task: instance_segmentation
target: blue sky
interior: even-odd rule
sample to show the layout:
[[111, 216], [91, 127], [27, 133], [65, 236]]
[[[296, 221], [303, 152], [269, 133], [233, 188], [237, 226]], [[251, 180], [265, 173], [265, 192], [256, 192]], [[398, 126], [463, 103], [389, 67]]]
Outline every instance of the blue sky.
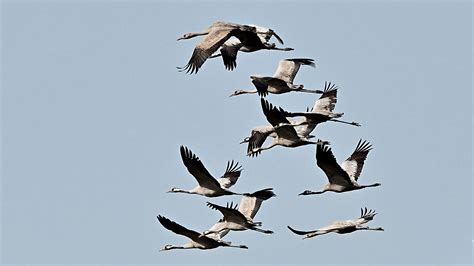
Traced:
[[[358, 1], [277, 3], [219, 2], [91, 1], [62, 3], [54, 1], [2, 1], [1, 20], [2, 96], [1, 263], [95, 263], [200, 264], [229, 262], [237, 264], [390, 263], [471, 263], [472, 246], [472, 4], [468, 2], [384, 2]], [[228, 98], [236, 88], [252, 88], [249, 75], [272, 75], [280, 59], [294, 57], [315, 58], [316, 68], [302, 68], [294, 81], [308, 88], [319, 88], [328, 80], [340, 86], [336, 111], [345, 113], [344, 120], [361, 122], [360, 129], [337, 123], [319, 125], [314, 133], [319, 138], [329, 140], [339, 162], [348, 157], [361, 137], [374, 144], [359, 180], [363, 185], [379, 181], [383, 186], [348, 193], [301, 197], [296, 195], [306, 189], [319, 189], [328, 181], [315, 163], [315, 146], [307, 146], [294, 149], [275, 148], [256, 158], [245, 157], [246, 147], [238, 144], [254, 126], [266, 123], [256, 94]], [[205, 231], [220, 218], [220, 214], [205, 206], [206, 197], [165, 193], [170, 187], [191, 188], [197, 184], [183, 166], [179, 153], [179, 145], [186, 145], [200, 157], [210, 172], [218, 176], [225, 170], [227, 160], [234, 159], [243, 164], [244, 170], [233, 191], [248, 192], [272, 186], [278, 196], [265, 202], [255, 219], [276, 234], [266, 235], [248, 231], [230, 233], [225, 240], [249, 246], [249, 250], [227, 249], [157, 252], [164, 244], [184, 244], [187, 239], [167, 231], [156, 221], [156, 215], [161, 214], [191, 229]], [[274, 29], [295, 52], [264, 51], [239, 55], [237, 69], [231, 73], [225, 70], [220, 59], [208, 60], [197, 75], [180, 74], [175, 67], [186, 64], [199, 38], [175, 42], [185, 32], [203, 30], [217, 20], [260, 25]], [[379, 213], [369, 225], [385, 227], [386, 232], [358, 232], [347, 235], [327, 235], [304, 241], [286, 229], [287, 224], [299, 229], [315, 229], [336, 220], [358, 217], [360, 207], [374, 208]], [[302, 110], [314, 103], [316, 95], [296, 93], [266, 97], [271, 102], [291, 111]], [[238, 196], [209, 199], [214, 203], [239, 202]]]

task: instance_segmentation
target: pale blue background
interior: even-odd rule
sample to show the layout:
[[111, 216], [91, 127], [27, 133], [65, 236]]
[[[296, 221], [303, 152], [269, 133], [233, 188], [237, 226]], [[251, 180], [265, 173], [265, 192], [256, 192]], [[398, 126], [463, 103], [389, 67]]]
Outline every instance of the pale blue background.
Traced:
[[[152, 264], [191, 263], [286, 263], [381, 263], [471, 263], [472, 246], [472, 4], [468, 2], [384, 2], [290, 2], [179, 3], [146, 1], [134, 2], [91, 1], [63, 3], [52, 1], [21, 2], [3, 1], [1, 14], [2, 102], [1, 263], [148, 263]], [[315, 163], [313, 145], [290, 150], [278, 147], [255, 158], [245, 158], [246, 147], [238, 144], [254, 126], [266, 123], [256, 95], [227, 97], [236, 88], [251, 88], [250, 74], [272, 75], [280, 58], [307, 57], [316, 59], [317, 69], [302, 68], [295, 81], [309, 88], [319, 87], [327, 80], [341, 86], [336, 111], [345, 112], [345, 120], [361, 122], [361, 129], [330, 122], [317, 128], [315, 135], [331, 141], [338, 162], [344, 160], [352, 151], [359, 138], [366, 138], [375, 145], [367, 160], [360, 183], [382, 182], [381, 187], [348, 193], [303, 197], [295, 196], [306, 189], [320, 189], [327, 181]], [[221, 175], [228, 159], [240, 160], [245, 169], [233, 191], [248, 192], [272, 186], [279, 196], [266, 202], [256, 218], [276, 234], [265, 235], [250, 231], [230, 233], [225, 239], [249, 246], [249, 250], [227, 249], [157, 252], [164, 244], [183, 244], [188, 240], [164, 229], [155, 219], [158, 213], [194, 230], [204, 231], [220, 218], [220, 214], [205, 207], [205, 197], [164, 193], [171, 187], [192, 188], [196, 183], [183, 166], [179, 154], [179, 145], [187, 145], [201, 158], [211, 173]], [[295, 52], [265, 52], [239, 54], [237, 70], [226, 72], [220, 59], [208, 60], [197, 75], [178, 73], [175, 67], [186, 64], [199, 38], [176, 43], [176, 38], [187, 31], [201, 31], [217, 20], [256, 24], [273, 28]], [[364, 205], [380, 212], [369, 225], [385, 227], [385, 232], [358, 232], [348, 235], [328, 235], [304, 241], [286, 229], [287, 224], [299, 229], [314, 229], [337, 219], [356, 218]], [[289, 110], [302, 110], [313, 104], [317, 96], [297, 93], [267, 97], [270, 101]], [[211, 199], [215, 204], [241, 200], [236, 196]]]

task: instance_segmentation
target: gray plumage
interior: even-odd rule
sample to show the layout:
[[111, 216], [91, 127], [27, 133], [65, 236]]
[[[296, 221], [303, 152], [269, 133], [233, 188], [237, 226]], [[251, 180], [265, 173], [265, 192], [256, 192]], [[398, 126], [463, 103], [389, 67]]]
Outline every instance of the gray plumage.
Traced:
[[376, 183], [369, 185], [359, 185], [357, 182], [362, 170], [365, 161], [369, 152], [372, 148], [372, 145], [368, 142], [360, 139], [354, 151], [349, 158], [347, 158], [340, 166], [337, 162], [332, 152], [332, 149], [326, 144], [317, 145], [316, 150], [316, 157], [317, 165], [323, 170], [327, 177], [329, 182], [321, 191], [313, 192], [315, 191], [306, 190], [298, 195], [304, 195], [321, 194], [327, 191], [330, 191], [339, 193], [362, 189], [364, 188], [380, 186], [380, 183]]
[[302, 65], [315, 66], [313, 59], [303, 58], [294, 58], [292, 59], [285, 59], [280, 61], [277, 69], [273, 76], [258, 76], [254, 75], [250, 76], [253, 84], [256, 90], [237, 90], [229, 96], [234, 96], [243, 94], [256, 93], [262, 97], [266, 97], [269, 93], [276, 94], [281, 94], [294, 91], [297, 92], [320, 93], [324, 92], [320, 90], [312, 90], [304, 89], [304, 85], [294, 85], [293, 83], [296, 75]]
[[160, 223], [167, 229], [177, 234], [182, 235], [192, 240], [184, 245], [178, 246], [170, 245], [166, 245], [159, 251], [165, 251], [175, 249], [191, 249], [195, 248], [200, 249], [213, 249], [221, 246], [224, 247], [233, 247], [238, 248], [247, 249], [247, 246], [243, 245], [233, 245], [229, 242], [220, 241], [206, 236], [202, 236], [197, 232], [186, 228], [174, 222], [163, 216], [160, 215], [156, 217]]
[[181, 157], [183, 162], [190, 174], [194, 176], [198, 183], [198, 186], [190, 190], [185, 190], [177, 188], [173, 188], [167, 192], [181, 193], [196, 194], [211, 197], [216, 197], [226, 195], [242, 195], [228, 190], [231, 186], [235, 184], [240, 176], [242, 169], [238, 164], [238, 162], [228, 161], [226, 170], [222, 177], [216, 179], [210, 174], [201, 161], [191, 150], [184, 146], [180, 146]]
[[358, 230], [365, 230], [384, 231], [384, 229], [380, 227], [375, 228], [371, 228], [367, 226], [362, 226], [372, 220], [376, 214], [375, 211], [361, 208], [361, 214], [359, 218], [351, 220], [336, 221], [327, 226], [320, 228], [316, 230], [304, 231], [296, 230], [289, 226], [288, 225], [288, 229], [294, 233], [300, 235], [305, 235], [304, 239], [305, 239], [325, 234], [333, 232], [335, 233], [342, 234], [351, 233]]

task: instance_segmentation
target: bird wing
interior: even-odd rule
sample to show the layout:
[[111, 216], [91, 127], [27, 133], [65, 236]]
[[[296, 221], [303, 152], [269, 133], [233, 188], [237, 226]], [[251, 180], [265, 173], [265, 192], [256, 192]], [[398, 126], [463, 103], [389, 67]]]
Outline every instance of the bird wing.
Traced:
[[275, 132], [277, 133], [278, 137], [290, 140], [300, 139], [295, 129], [286, 117], [287, 112], [281, 108], [277, 108], [267, 101], [261, 97], [261, 103], [264, 114], [271, 125], [275, 128]]
[[258, 154], [253, 153], [253, 150], [259, 148], [261, 148], [267, 137], [270, 133], [271, 132], [264, 132], [253, 130], [252, 131], [251, 137], [250, 137], [248, 142], [247, 153], [252, 155], [252, 156], [256, 155], [255, 156]]
[[252, 82], [257, 90], [257, 94], [262, 97], [266, 97], [268, 94], [268, 82], [271, 77], [265, 77], [263, 78], [253, 79]]
[[282, 80], [288, 83], [293, 84], [293, 81], [301, 65], [309, 65], [314, 67], [315, 66], [314, 61], [313, 59], [303, 58], [296, 58], [294, 59], [288, 59], [282, 60], [280, 61], [277, 69], [273, 76], [275, 78], [281, 79]]
[[227, 207], [222, 206], [207, 202], [207, 206], [213, 209], [220, 211], [223, 215], [223, 219], [224, 221], [240, 223], [248, 221], [247, 220], [247, 218], [235, 208], [239, 207], [237, 205], [233, 205], [233, 203], [227, 204]]
[[274, 106], [263, 98], [261, 98], [261, 104], [263, 111], [263, 112], [266, 117], [268, 122], [274, 127], [278, 126], [282, 124], [290, 124], [289, 120], [286, 117], [286, 113], [288, 113], [281, 108], [282, 107], [278, 108]]
[[197, 73], [200, 68], [208, 58], [222, 46], [226, 40], [230, 38], [233, 30], [231, 27], [226, 28], [220, 27], [213, 27], [207, 35], [202, 41], [197, 44], [189, 61], [181, 70], [186, 72], [190, 74]]
[[[316, 156], [317, 164], [325, 173], [329, 181], [329, 183], [344, 186], [351, 186], [352, 183], [348, 174], [341, 167], [337, 162], [332, 152], [332, 149], [328, 145], [323, 143], [324, 144], [317, 144], [316, 151]], [[318, 140], [319, 143], [321, 140]]]
[[355, 181], [357, 181], [360, 175], [365, 161], [367, 157], [369, 152], [372, 148], [372, 145], [368, 142], [364, 140], [360, 139], [354, 151], [351, 156], [342, 162], [341, 166], [344, 171]]
[[312, 112], [332, 112], [334, 109], [337, 102], [337, 93], [338, 87], [334, 84], [330, 82], [325, 82], [325, 86], [323, 92], [323, 93], [320, 97], [315, 103], [312, 109]]
[[234, 185], [237, 181], [240, 176], [242, 169], [242, 168], [237, 161], [234, 165], [234, 161], [232, 160], [233, 161], [228, 161], [226, 169], [224, 175], [217, 180], [219, 182], [220, 186], [227, 189]]
[[236, 41], [231, 43], [225, 42], [222, 46], [220, 50], [221, 55], [226, 69], [230, 71], [231, 71], [236, 68], [237, 64], [236, 62], [237, 58], [237, 54], [239, 50], [243, 45], [240, 41], [236, 40]]
[[173, 221], [172, 221], [167, 218], [163, 216], [159, 215], [160, 216], [157, 216], [159, 222], [167, 229], [177, 234], [185, 236], [193, 240], [193, 241], [197, 241], [199, 238], [200, 233], [197, 232], [186, 228]]
[[201, 187], [205, 187], [214, 190], [221, 188], [220, 183], [210, 174], [201, 161], [195, 154], [193, 154], [191, 150], [184, 146], [181, 146], [180, 149], [182, 159], [184, 164], [188, 168], [189, 173], [193, 175]]
[[296, 230], [289, 226], [287, 226], [289, 230], [298, 235], [304, 235], [317, 232], [319, 230], [303, 231]]
[[366, 223], [372, 220], [377, 213], [373, 210], [369, 209], [365, 208], [361, 208], [361, 214], [359, 218], [355, 220], [354, 219], [354, 224], [357, 225], [361, 225]]
[[240, 202], [238, 209], [246, 218], [252, 221], [259, 209], [263, 201], [268, 199], [274, 196], [276, 196], [272, 190], [274, 189], [272, 188], [268, 188], [266, 189], [260, 190], [250, 194], [243, 196]]
[[[224, 236], [228, 234], [230, 230], [228, 229], [224, 229], [226, 225], [222, 220], [220, 220], [212, 226], [208, 231], [213, 232], [206, 235], [206, 236], [214, 239], [218, 241], [220, 241]], [[220, 231], [217, 233], [215, 232]]]

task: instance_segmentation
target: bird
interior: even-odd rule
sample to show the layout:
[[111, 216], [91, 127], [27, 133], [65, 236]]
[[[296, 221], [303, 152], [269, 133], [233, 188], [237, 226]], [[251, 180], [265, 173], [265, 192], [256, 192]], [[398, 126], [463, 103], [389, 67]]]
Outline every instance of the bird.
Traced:
[[349, 122], [336, 119], [342, 117], [345, 113], [337, 113], [333, 112], [335, 108], [335, 104], [337, 103], [337, 95], [338, 87], [333, 83], [325, 81], [325, 83], [323, 92], [319, 99], [315, 101], [314, 105], [310, 111], [309, 107], [306, 112], [286, 112], [285, 116], [289, 117], [304, 116], [299, 122], [304, 124], [296, 128], [297, 131], [300, 135], [305, 136], [309, 135], [315, 128], [318, 124], [329, 121], [343, 123], [355, 126], [360, 127], [360, 124], [356, 122]]
[[272, 188], [268, 188], [245, 196], [241, 201], [244, 206], [238, 208], [238, 204], [227, 203], [226, 207], [207, 202], [207, 206], [213, 209], [220, 211], [224, 217], [208, 230], [202, 233], [202, 237], [211, 234], [216, 239], [220, 239], [231, 230], [235, 231], [252, 230], [267, 234], [272, 234], [274, 231], [261, 229], [260, 230], [261, 222], [253, 222], [253, 218], [260, 207], [262, 201], [270, 198], [276, 195], [272, 192]]
[[200, 68], [208, 58], [224, 44], [230, 37], [234, 36], [238, 38], [245, 35], [238, 34], [246, 31], [251, 32], [256, 36], [256, 29], [253, 27], [228, 22], [218, 21], [212, 24], [207, 30], [200, 32], [192, 32], [186, 33], [181, 37], [176, 40], [180, 40], [189, 39], [198, 36], [207, 35], [202, 41], [197, 44], [189, 61], [188, 64], [183, 67], [178, 67], [179, 70], [190, 74], [197, 73]]
[[191, 241], [183, 245], [179, 246], [170, 245], [166, 245], [159, 251], [166, 251], [174, 249], [191, 249], [195, 248], [200, 249], [213, 249], [221, 246], [224, 247], [232, 247], [237, 248], [248, 249], [248, 247], [244, 245], [232, 245], [231, 242], [218, 241], [218, 240], [208, 237], [204, 236], [200, 236], [200, 233], [186, 228], [173, 221], [170, 220], [164, 216], [158, 215], [157, 218], [160, 223], [167, 229], [177, 234], [185, 236], [191, 239]]
[[[260, 190], [253, 193], [244, 195], [241, 200], [237, 210], [239, 212], [246, 218], [246, 221], [257, 226], [261, 225], [261, 222], [253, 222], [253, 219], [260, 208], [263, 201], [270, 199], [272, 197], [276, 196], [272, 190], [272, 188], [265, 188], [267, 189]], [[229, 211], [237, 214], [237, 219], [233, 218], [237, 221], [238, 225], [232, 224], [236, 222], [231, 219], [226, 219], [229, 215], [224, 214], [224, 218], [221, 219], [208, 230], [201, 234], [219, 240], [223, 237], [230, 231], [229, 227], [234, 228], [240, 228], [232, 230], [245, 230], [245, 226], [247, 223], [242, 219], [241, 215], [234, 211]]]
[[305, 235], [304, 239], [305, 239], [333, 232], [335, 233], [342, 234], [351, 233], [358, 230], [365, 230], [384, 231], [384, 229], [380, 227], [375, 228], [371, 228], [367, 226], [361, 226], [372, 220], [377, 213], [372, 210], [367, 210], [367, 208], [363, 209], [361, 207], [361, 214], [359, 218], [352, 220], [336, 221], [327, 226], [320, 228], [316, 230], [306, 231], [302, 231], [296, 230], [289, 226], [287, 226], [289, 230], [296, 234], [301, 235]]
[[325, 173], [329, 181], [329, 183], [320, 191], [313, 192], [315, 191], [306, 190], [298, 195], [304, 195], [321, 194], [325, 192], [330, 191], [338, 193], [358, 190], [369, 187], [376, 187], [381, 185], [380, 183], [376, 183], [369, 185], [359, 185], [357, 182], [362, 170], [365, 161], [372, 146], [370, 143], [364, 140], [360, 139], [354, 151], [349, 158], [347, 158], [340, 166], [337, 162], [332, 152], [332, 149], [327, 145], [323, 143], [316, 146], [316, 158], [317, 164]]
[[198, 183], [198, 186], [190, 190], [185, 190], [174, 187], [167, 192], [172, 193], [181, 193], [196, 194], [208, 197], [215, 197], [227, 195], [243, 195], [227, 190], [236, 183], [243, 169], [239, 166], [238, 162], [234, 163], [234, 161], [228, 161], [225, 172], [222, 177], [216, 179], [210, 174], [201, 161], [190, 149], [182, 145], [180, 148], [181, 157], [184, 164], [187, 168], [190, 174], [194, 176]]
[[252, 82], [256, 89], [252, 90], [244, 90], [240, 89], [233, 92], [230, 96], [231, 97], [244, 94], [257, 94], [262, 97], [266, 97], [269, 93], [276, 94], [281, 94], [294, 91], [299, 92], [318, 93], [320, 94], [324, 92], [320, 90], [312, 90], [304, 89], [304, 85], [294, 85], [293, 82], [296, 75], [301, 65], [315, 66], [314, 59], [304, 58], [295, 58], [291, 59], [285, 59], [280, 61], [276, 71], [272, 77], [264, 76], [258, 76], [254, 75], [250, 76]]
[[260, 50], [268, 50], [291, 51], [295, 49], [287, 47], [283, 48], [276, 47], [276, 43], [269, 43], [271, 37], [275, 36], [279, 43], [283, 45], [283, 40], [271, 29], [260, 26], [250, 24], [247, 26], [255, 27], [257, 32], [257, 38], [253, 38], [246, 40], [245, 45], [238, 39], [233, 37], [227, 40], [221, 47], [220, 52], [209, 57], [211, 58], [222, 57], [224, 65], [227, 70], [231, 71], [235, 69], [237, 65], [236, 61], [238, 52], [244, 52], [248, 53], [253, 52]]
[[270, 149], [278, 145], [288, 147], [297, 147], [310, 144], [329, 143], [328, 141], [324, 141], [318, 140], [317, 142], [311, 141], [307, 138], [299, 136], [296, 131], [294, 127], [295, 125], [290, 123], [285, 115], [287, 112], [281, 108], [277, 108], [263, 98], [261, 98], [261, 104], [264, 114], [268, 121], [272, 126], [276, 134], [276, 138], [273, 138], [272, 142], [269, 146], [265, 147], [261, 147], [265, 140], [262, 141], [262, 136], [252, 136], [249, 140], [249, 147], [247, 155], [250, 156], [257, 156], [261, 151]]
[[[258, 26], [253, 26], [221, 21], [216, 21], [207, 30], [200, 32], [191, 32], [185, 34], [176, 40], [179, 40], [189, 39], [198, 36], [207, 35], [202, 41], [197, 44], [189, 61], [184, 67], [178, 67], [179, 71], [184, 71], [189, 74], [193, 74], [197, 73], [206, 60], [212, 56], [229, 38], [233, 37], [237, 38], [243, 47], [243, 50], [250, 51], [260, 49], [267, 49], [274, 50], [281, 49], [265, 41], [269, 34], [275, 35], [274, 32], [258, 32], [257, 28], [266, 29]], [[231, 70], [236, 67], [236, 63], [228, 63], [224, 62], [227, 69]], [[224, 56], [224, 61], [228, 58], [237, 57], [229, 54]], [[228, 51], [228, 47], [224, 49], [224, 54]], [[263, 33], [263, 38], [258, 35]], [[234, 64], [233, 67], [230, 66]]]
[[[306, 112], [295, 113], [285, 112], [285, 116], [290, 117], [303, 116], [299, 121], [288, 119], [290, 123], [294, 126], [298, 136], [309, 139], [315, 137], [311, 134], [318, 124], [328, 121], [331, 121], [343, 123], [359, 127], [361, 125], [356, 122], [348, 122], [336, 119], [342, 116], [345, 113], [333, 113], [337, 99], [337, 93], [338, 87], [334, 84], [330, 82], [325, 82], [325, 84], [323, 92], [319, 99], [315, 101], [314, 105], [311, 110], [308, 107]], [[253, 143], [248, 145], [247, 152], [250, 153], [253, 148], [262, 146], [268, 136], [275, 138], [277, 136], [272, 125], [264, 125], [262, 126], [258, 126], [252, 129], [250, 137], [246, 137], [240, 144], [247, 143]]]

